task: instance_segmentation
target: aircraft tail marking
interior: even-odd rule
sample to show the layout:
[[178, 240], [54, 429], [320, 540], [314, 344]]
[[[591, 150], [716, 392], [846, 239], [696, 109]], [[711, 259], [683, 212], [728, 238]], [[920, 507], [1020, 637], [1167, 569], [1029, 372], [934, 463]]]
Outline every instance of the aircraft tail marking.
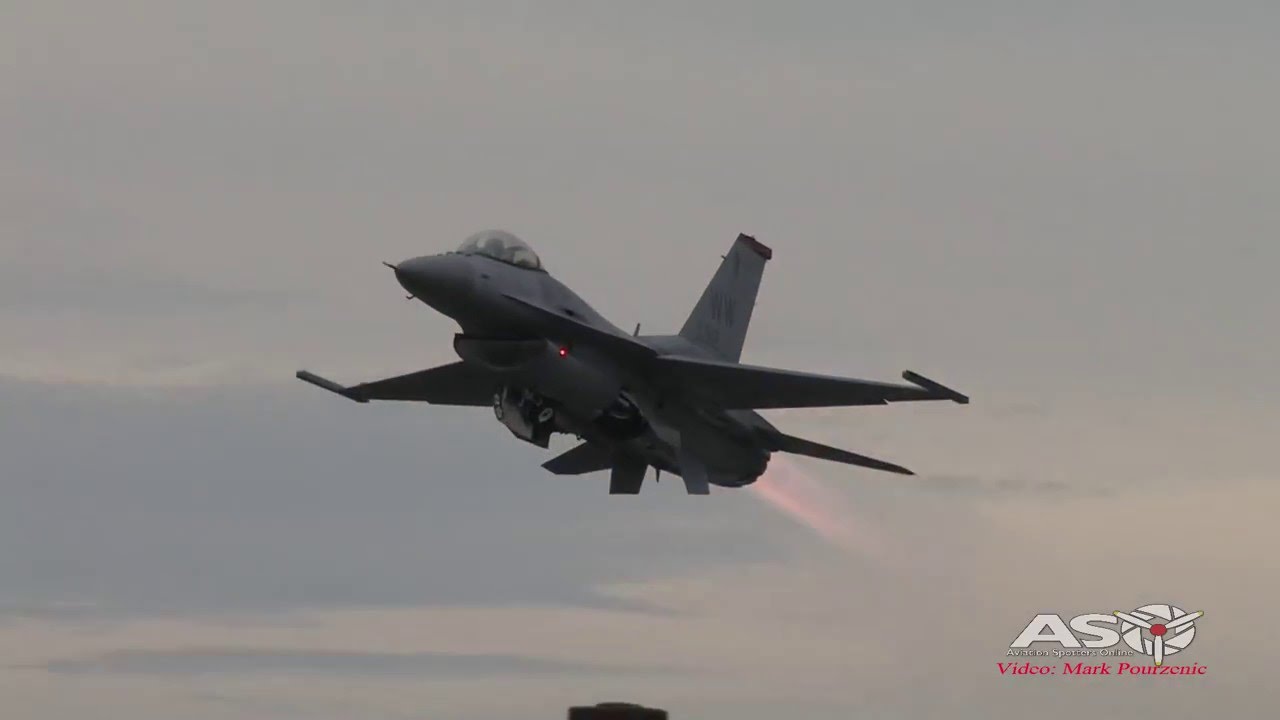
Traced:
[[723, 359], [737, 362], [740, 357], [766, 262], [772, 257], [772, 250], [751, 236], [740, 233], [681, 329], [680, 336], [712, 350]]

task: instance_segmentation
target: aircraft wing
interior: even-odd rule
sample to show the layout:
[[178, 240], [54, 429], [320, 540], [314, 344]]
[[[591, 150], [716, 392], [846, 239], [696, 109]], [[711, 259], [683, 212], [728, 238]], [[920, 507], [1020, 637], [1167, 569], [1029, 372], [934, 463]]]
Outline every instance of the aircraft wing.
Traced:
[[472, 406], [490, 406], [493, 401], [493, 395], [501, 381], [495, 373], [462, 362], [450, 364], [386, 379], [350, 386], [343, 386], [304, 370], [297, 371], [296, 378], [361, 403], [374, 400], [415, 401], [447, 405]]
[[905, 475], [915, 475], [908, 469], [896, 464], [833, 447], [802, 438], [776, 432], [773, 443], [773, 449], [795, 454]]
[[911, 371], [903, 372], [903, 378], [914, 384], [906, 385], [837, 377], [680, 356], [664, 356], [656, 360], [658, 368], [666, 371], [687, 388], [726, 409], [757, 409], [875, 405], [904, 401], [949, 400], [963, 404], [969, 403], [968, 397]]

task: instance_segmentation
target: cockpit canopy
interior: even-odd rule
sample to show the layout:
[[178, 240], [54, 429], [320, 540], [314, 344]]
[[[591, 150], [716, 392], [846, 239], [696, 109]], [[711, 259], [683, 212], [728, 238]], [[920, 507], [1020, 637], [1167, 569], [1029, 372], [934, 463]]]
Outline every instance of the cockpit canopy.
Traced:
[[458, 249], [458, 253], [483, 255], [515, 266], [538, 270], [543, 269], [540, 259], [526, 243], [510, 233], [499, 230], [487, 230], [469, 236]]

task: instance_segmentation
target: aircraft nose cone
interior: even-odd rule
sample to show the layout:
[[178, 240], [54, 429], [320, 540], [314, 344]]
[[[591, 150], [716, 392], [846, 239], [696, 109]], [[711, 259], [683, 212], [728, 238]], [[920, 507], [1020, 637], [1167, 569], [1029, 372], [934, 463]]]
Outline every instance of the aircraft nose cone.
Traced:
[[474, 278], [472, 268], [464, 257], [451, 255], [417, 257], [403, 261], [394, 267], [395, 276], [400, 284], [414, 297], [447, 314], [453, 314], [459, 307], [467, 302], [474, 288]]

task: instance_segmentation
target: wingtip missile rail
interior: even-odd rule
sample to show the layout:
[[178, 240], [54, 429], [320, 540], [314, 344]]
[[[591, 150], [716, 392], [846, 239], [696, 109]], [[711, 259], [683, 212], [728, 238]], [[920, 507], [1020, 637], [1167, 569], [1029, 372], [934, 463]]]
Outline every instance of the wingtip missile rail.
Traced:
[[947, 399], [960, 404], [969, 404], [969, 397], [957, 391], [912, 371], [908, 370], [903, 372], [902, 377], [909, 382], [918, 386], [935, 395], [940, 399]]

